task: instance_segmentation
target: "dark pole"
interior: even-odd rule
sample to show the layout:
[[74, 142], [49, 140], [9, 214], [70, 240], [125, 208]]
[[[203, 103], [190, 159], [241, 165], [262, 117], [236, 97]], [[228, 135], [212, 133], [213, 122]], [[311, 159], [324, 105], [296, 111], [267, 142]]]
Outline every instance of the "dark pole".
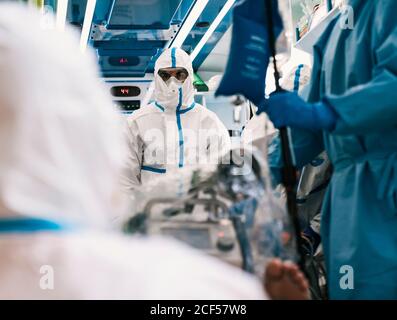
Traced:
[[[281, 148], [283, 163], [283, 171], [282, 169], [283, 183], [286, 191], [287, 203], [287, 207], [290, 218], [294, 228], [296, 245], [299, 258], [299, 265], [302, 271], [304, 268], [304, 252], [301, 244], [302, 240], [300, 234], [300, 225], [297, 212], [296, 195], [297, 171], [294, 165], [290, 147], [290, 141], [287, 128], [284, 127], [279, 129], [281, 144]], [[280, 74], [277, 67], [276, 54], [276, 41], [274, 32], [273, 9], [272, 0], [264, 0], [265, 2], [267, 18], [267, 24], [270, 52], [273, 59], [274, 73], [276, 92], [282, 91], [280, 84]]]

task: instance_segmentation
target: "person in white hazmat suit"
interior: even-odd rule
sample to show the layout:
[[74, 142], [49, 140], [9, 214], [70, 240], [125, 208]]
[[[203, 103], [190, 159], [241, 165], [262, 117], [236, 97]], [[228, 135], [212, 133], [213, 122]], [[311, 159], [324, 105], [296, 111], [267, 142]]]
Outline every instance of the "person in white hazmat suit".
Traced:
[[[69, 31], [62, 33], [52, 30], [40, 31], [40, 14], [19, 5], [1, 3], [0, 8], [0, 150], [0, 299], [263, 299], [267, 297], [259, 281], [237, 269], [205, 256], [177, 242], [158, 238], [137, 239], [123, 236], [108, 230], [112, 215], [118, 215], [124, 206], [119, 188], [120, 176], [127, 152], [120, 119], [99, 79], [93, 54], [80, 55], [77, 35]], [[295, 266], [275, 261], [269, 267], [266, 286], [276, 298], [290, 297], [292, 291], [298, 299], [306, 296], [307, 284]]]
[[216, 114], [194, 101], [193, 70], [190, 56], [180, 48], [171, 48], [163, 51], [155, 63], [154, 78], [154, 101], [135, 112], [128, 119], [128, 127], [127, 134], [129, 142], [129, 155], [125, 173], [125, 183], [127, 188], [132, 190], [138, 185], [147, 183], [160, 175], [169, 173], [174, 174], [177, 169], [190, 166], [209, 164], [217, 164], [221, 155], [225, 154], [230, 148], [230, 138], [227, 130]]

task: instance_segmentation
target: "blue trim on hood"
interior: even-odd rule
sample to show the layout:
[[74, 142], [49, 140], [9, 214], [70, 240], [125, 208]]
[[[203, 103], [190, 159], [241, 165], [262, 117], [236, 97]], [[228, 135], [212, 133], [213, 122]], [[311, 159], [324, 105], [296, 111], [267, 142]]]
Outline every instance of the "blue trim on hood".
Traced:
[[176, 66], [176, 48], [172, 48], [171, 51], [172, 69], [173, 68], [177, 67]]

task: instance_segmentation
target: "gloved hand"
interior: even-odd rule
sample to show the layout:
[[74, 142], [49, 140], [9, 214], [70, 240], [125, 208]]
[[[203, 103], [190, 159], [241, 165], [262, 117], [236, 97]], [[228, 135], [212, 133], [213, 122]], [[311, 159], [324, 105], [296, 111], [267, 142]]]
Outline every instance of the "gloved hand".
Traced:
[[322, 130], [331, 131], [336, 127], [337, 116], [332, 107], [322, 102], [314, 104], [307, 103], [295, 93], [289, 92], [281, 92], [272, 94], [266, 101], [265, 104], [258, 109], [258, 113], [266, 112], [270, 119], [277, 128], [288, 127], [318, 131]]

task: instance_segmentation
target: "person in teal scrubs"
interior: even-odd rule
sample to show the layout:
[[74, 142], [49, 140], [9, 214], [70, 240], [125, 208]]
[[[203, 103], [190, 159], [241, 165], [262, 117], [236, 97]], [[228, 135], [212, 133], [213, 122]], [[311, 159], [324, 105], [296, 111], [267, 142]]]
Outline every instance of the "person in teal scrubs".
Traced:
[[[284, 92], [273, 94], [261, 109], [266, 112], [277, 127], [290, 126], [297, 166], [301, 168], [323, 151], [327, 151], [334, 168], [334, 173], [324, 201], [321, 234], [324, 246], [328, 276], [329, 294], [331, 299], [397, 299], [397, 18], [397, 0], [351, 0], [347, 3], [352, 7], [354, 14], [354, 25], [352, 29], [344, 28], [342, 22], [346, 17], [338, 15], [329, 25], [314, 47], [314, 63], [311, 84], [305, 101], [293, 93]], [[270, 163], [273, 169], [282, 166], [281, 160], [273, 158]]]

